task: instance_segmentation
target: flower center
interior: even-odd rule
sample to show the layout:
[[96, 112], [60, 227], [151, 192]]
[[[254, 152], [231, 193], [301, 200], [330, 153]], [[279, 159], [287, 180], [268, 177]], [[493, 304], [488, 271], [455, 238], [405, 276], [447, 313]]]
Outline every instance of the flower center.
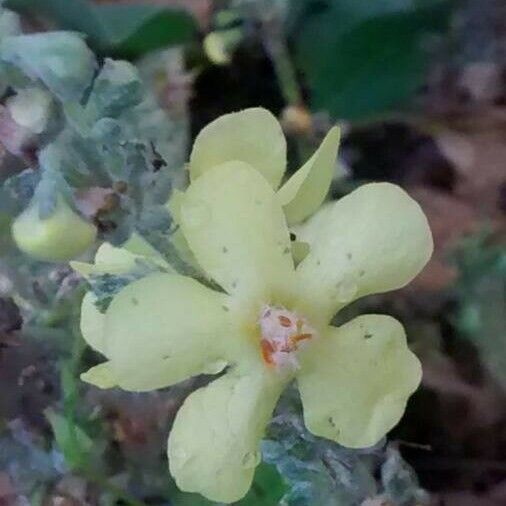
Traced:
[[288, 366], [294, 369], [298, 369], [297, 351], [306, 346], [310, 340], [317, 336], [316, 331], [309, 325], [305, 319], [296, 313], [281, 307], [265, 305], [262, 309], [260, 314], [259, 323], [261, 333], [260, 348], [263, 360], [267, 365], [282, 368]]

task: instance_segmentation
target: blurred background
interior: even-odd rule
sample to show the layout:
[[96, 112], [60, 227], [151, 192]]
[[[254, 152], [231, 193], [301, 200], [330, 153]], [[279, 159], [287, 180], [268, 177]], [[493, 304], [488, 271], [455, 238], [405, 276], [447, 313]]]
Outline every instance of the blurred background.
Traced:
[[[252, 490], [240, 505], [385, 506], [506, 506], [506, 2], [502, 0], [168, 0], [123, 2], [72, 0], [10, 0], [3, 5], [19, 14], [24, 33], [66, 30], [81, 32], [101, 63], [107, 58], [126, 59], [136, 65], [158, 109], [140, 128], [157, 130], [155, 156], [170, 186], [179, 184], [192, 140], [203, 126], [222, 114], [253, 106], [266, 107], [281, 120], [289, 145], [289, 171], [297, 170], [335, 122], [342, 126], [343, 138], [330, 197], [338, 198], [366, 181], [389, 181], [401, 185], [423, 206], [435, 238], [435, 256], [420, 276], [409, 287], [387, 295], [369, 297], [352, 305], [343, 317], [366, 311], [388, 313], [402, 321], [424, 368], [423, 385], [410, 401], [402, 423], [390, 434], [388, 444], [367, 452], [351, 452], [310, 437], [301, 426], [298, 402], [290, 391], [281, 404], [279, 417], [272, 423]], [[200, 378], [156, 393], [140, 394], [99, 390], [79, 382], [78, 374], [99, 360], [83, 343], [77, 328], [82, 283], [66, 264], [36, 262], [20, 255], [10, 238], [10, 222], [27, 201], [22, 189], [38, 164], [45, 133], [26, 131], [6, 113], [10, 88], [0, 86], [0, 181], [3, 185], [0, 225], [0, 505], [198, 505], [211, 503], [193, 495], [180, 493], [170, 479], [165, 460], [165, 444], [171, 421], [185, 396], [205, 379]], [[119, 242], [132, 227], [152, 227], [155, 205], [135, 214], [135, 192], [126, 201], [125, 188], [105, 182], [95, 165], [79, 183], [70, 183], [78, 209], [98, 226], [101, 239]], [[10, 24], [0, 21], [0, 31], [8, 32]]]

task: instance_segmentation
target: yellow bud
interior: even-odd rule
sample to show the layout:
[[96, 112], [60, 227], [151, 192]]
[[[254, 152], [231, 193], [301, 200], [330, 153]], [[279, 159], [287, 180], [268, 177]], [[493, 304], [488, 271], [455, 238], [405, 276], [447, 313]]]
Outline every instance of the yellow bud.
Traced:
[[313, 120], [310, 111], [305, 106], [297, 105], [290, 105], [284, 109], [281, 119], [281, 122], [286, 132], [298, 135], [307, 135], [311, 133], [313, 126]]
[[204, 39], [203, 44], [204, 50], [210, 61], [217, 65], [226, 65], [230, 63], [231, 58], [229, 53], [226, 49], [223, 38], [216, 32], [210, 32]]
[[216, 65], [228, 65], [231, 61], [233, 52], [239, 44], [242, 38], [242, 31], [236, 27], [231, 29], [211, 32], [204, 37], [203, 46], [204, 50], [210, 61]]
[[40, 260], [61, 262], [70, 260], [80, 255], [90, 247], [95, 240], [97, 231], [96, 227], [82, 218], [72, 210], [62, 197], [58, 196], [56, 206], [52, 214], [46, 218], [41, 219], [36, 205], [32, 203], [27, 209], [16, 218], [12, 226], [12, 234], [15, 242], [19, 249], [25, 253]]

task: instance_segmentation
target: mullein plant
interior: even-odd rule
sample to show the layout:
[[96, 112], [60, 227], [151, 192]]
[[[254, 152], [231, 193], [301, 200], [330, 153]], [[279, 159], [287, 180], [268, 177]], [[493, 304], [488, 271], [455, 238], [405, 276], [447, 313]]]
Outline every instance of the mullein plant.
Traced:
[[[128, 62], [105, 58], [99, 61], [87, 46], [82, 35], [75, 32], [63, 31], [23, 34], [18, 15], [3, 7], [0, 0], [0, 141], [10, 156], [2, 165], [0, 173], [0, 217], [12, 223], [12, 238], [18, 249], [33, 259], [59, 263], [79, 257], [94, 245], [96, 237], [119, 243], [128, 238], [133, 229], [148, 229], [147, 235], [152, 235], [154, 230], [170, 226], [169, 216], [164, 206], [173, 179], [184, 162], [187, 130], [184, 112], [177, 115], [162, 109], [157, 96], [143, 81], [136, 67]], [[83, 212], [88, 194], [106, 193], [114, 204], [97, 218], [97, 212]]]
[[[189, 395], [176, 416], [168, 441], [169, 470], [183, 491], [199, 493], [212, 500], [227, 503], [237, 501], [248, 492], [260, 457], [260, 443], [282, 391], [295, 380], [301, 397], [306, 428], [314, 434], [353, 449], [374, 446], [402, 417], [409, 397], [419, 385], [422, 367], [408, 347], [403, 326], [389, 315], [365, 314], [339, 327], [330, 325], [335, 314], [347, 305], [364, 296], [402, 288], [419, 273], [431, 256], [433, 245], [429, 226], [420, 206], [399, 187], [388, 183], [366, 184], [337, 201], [323, 204], [335, 171], [340, 129], [332, 128], [311, 158], [279, 188], [286, 168], [286, 144], [279, 122], [265, 109], [254, 108], [222, 116], [202, 130], [196, 138], [188, 165], [190, 184], [184, 192], [175, 192], [167, 205], [177, 226], [170, 240], [193, 270], [194, 276], [185, 276], [139, 234], [133, 234], [121, 248], [105, 243], [98, 250], [93, 264], [72, 262], [74, 268], [90, 281], [91, 288], [82, 303], [81, 328], [84, 339], [107, 359], [83, 374], [82, 380], [102, 388], [118, 387], [135, 393], [163, 388], [200, 374], [220, 374], [216, 379]], [[99, 291], [104, 281], [121, 280], [105, 299]]]

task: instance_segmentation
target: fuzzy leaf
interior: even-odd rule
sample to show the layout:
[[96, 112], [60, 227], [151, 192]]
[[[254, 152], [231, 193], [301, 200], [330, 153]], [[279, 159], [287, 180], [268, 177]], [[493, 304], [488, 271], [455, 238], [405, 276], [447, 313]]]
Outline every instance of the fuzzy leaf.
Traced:
[[82, 37], [75, 33], [62, 31], [11, 36], [3, 38], [0, 56], [3, 60], [19, 67], [33, 80], [40, 79], [60, 100], [79, 101], [92, 81], [95, 70], [96, 62], [93, 54], [86, 45]]
[[103, 66], [94, 82], [86, 107], [89, 113], [94, 117], [117, 117], [125, 110], [133, 107], [141, 102], [143, 92], [141, 80], [135, 67], [126, 61], [115, 61], [110, 59], [106, 59]]

